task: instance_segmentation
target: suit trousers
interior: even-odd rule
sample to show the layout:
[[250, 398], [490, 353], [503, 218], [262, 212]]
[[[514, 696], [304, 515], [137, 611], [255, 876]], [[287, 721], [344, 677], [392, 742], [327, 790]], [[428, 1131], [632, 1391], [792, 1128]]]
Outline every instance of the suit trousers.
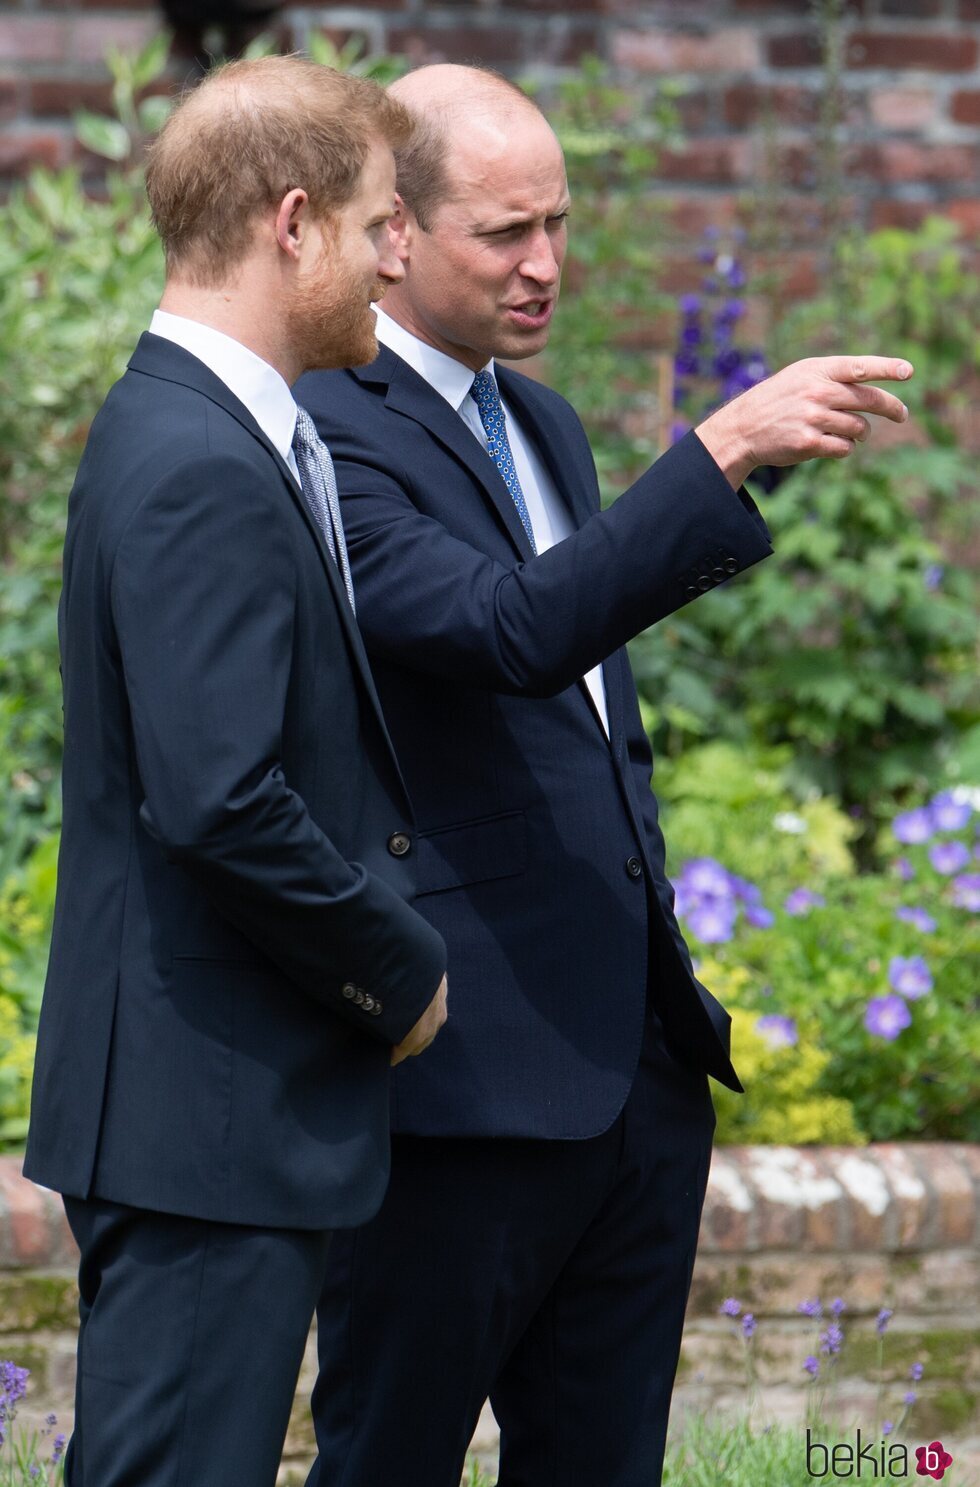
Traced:
[[706, 1076], [675, 1061], [651, 1012], [637, 1074], [624, 1110], [604, 1134], [578, 1141], [395, 1136], [391, 1185], [378, 1217], [358, 1231], [335, 1235], [318, 1312], [320, 1375], [313, 1397], [319, 1456], [306, 1487], [459, 1487], [469, 1441], [488, 1395], [501, 1429], [500, 1487], [655, 1487], [661, 1478], [667, 1420], [708, 1172], [714, 1117]]
[[66, 1456], [66, 1487], [273, 1487], [314, 1307], [323, 1281], [330, 1235], [325, 1232], [252, 1228], [146, 1211], [94, 1198], [82, 1200], [65, 1197], [66, 1212], [80, 1251], [80, 1321], [75, 1426]]

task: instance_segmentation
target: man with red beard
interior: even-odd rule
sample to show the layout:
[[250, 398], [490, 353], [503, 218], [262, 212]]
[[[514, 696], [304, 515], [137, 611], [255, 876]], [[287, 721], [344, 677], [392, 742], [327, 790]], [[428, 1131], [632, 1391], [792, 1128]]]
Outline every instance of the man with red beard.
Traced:
[[60, 632], [65, 694], [64, 822], [55, 923], [41, 1022], [26, 1174], [61, 1193], [81, 1253], [79, 1361], [74, 1435], [65, 1462], [69, 1487], [272, 1487], [332, 1228], [361, 1223], [378, 1209], [388, 1176], [388, 1067], [427, 1046], [445, 1019], [445, 949], [440, 935], [410, 909], [412, 817], [359, 639], [330, 457], [289, 388], [304, 370], [366, 362], [376, 354], [371, 302], [404, 276], [386, 227], [394, 206], [393, 146], [412, 130], [403, 108], [374, 85], [290, 58], [235, 63], [215, 74], [177, 108], [150, 154], [147, 191], [168, 264], [163, 304], [95, 422], [69, 503]]

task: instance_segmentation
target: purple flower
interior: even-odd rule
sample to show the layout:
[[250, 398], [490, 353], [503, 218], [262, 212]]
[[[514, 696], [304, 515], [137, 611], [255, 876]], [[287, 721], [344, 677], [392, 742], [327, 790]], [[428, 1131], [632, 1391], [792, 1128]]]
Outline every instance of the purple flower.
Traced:
[[686, 293], [680, 297], [678, 302], [681, 312], [686, 316], [694, 316], [700, 313], [702, 306], [701, 298], [697, 294], [691, 293]]
[[757, 905], [761, 903], [761, 891], [758, 886], [745, 879], [729, 873], [728, 878], [729, 888], [736, 898], [747, 905]]
[[671, 431], [671, 443], [676, 445], [690, 430], [690, 425], [684, 421], [677, 420], [672, 424]]
[[895, 912], [895, 916], [899, 921], [911, 924], [923, 933], [930, 934], [934, 932], [937, 926], [936, 921], [923, 907], [909, 907], [901, 906]]
[[741, 1326], [743, 1336], [747, 1341], [751, 1339], [755, 1333], [757, 1325], [753, 1313], [747, 1313], [742, 1317]]
[[932, 800], [929, 809], [935, 830], [957, 832], [966, 826], [972, 813], [972, 808], [969, 801], [960, 797], [956, 791], [949, 790], [938, 793]]
[[890, 995], [869, 1000], [865, 1011], [864, 1025], [868, 1032], [887, 1041], [894, 1041], [904, 1029], [908, 1027], [912, 1021], [911, 1014], [905, 1001], [900, 996]]
[[906, 881], [913, 880], [916, 876], [915, 871], [912, 865], [906, 857], [901, 857], [895, 860], [894, 867], [899, 877]]
[[894, 1423], [891, 1421], [885, 1420], [882, 1425], [882, 1436], [887, 1437], [894, 1429]]
[[783, 906], [785, 911], [792, 916], [799, 917], [807, 915], [811, 908], [825, 906], [825, 900], [822, 896], [806, 888], [801, 887], [791, 892], [786, 899]]
[[913, 1381], [918, 1382], [922, 1379], [924, 1371], [924, 1365], [920, 1362], [914, 1362], [909, 1371], [909, 1376]]
[[820, 1336], [821, 1351], [830, 1356], [837, 1356], [840, 1352], [844, 1337], [843, 1331], [836, 1322], [831, 1322]]
[[31, 1372], [27, 1369], [19, 1367], [9, 1360], [2, 1360], [0, 1364], [0, 1392], [5, 1397], [4, 1402], [8, 1410], [8, 1418], [11, 1408], [26, 1394], [27, 1382]]
[[903, 1397], [903, 1403], [906, 1407], [910, 1407], [916, 1403], [918, 1397], [915, 1391], [911, 1390], [907, 1390]]
[[771, 927], [775, 921], [775, 915], [761, 904], [749, 904], [745, 909], [745, 919], [748, 924], [755, 928], [765, 929]]
[[29, 1466], [29, 1475], [32, 1480], [36, 1480], [40, 1475], [41, 1469], [36, 1463]]
[[812, 1379], [816, 1379], [820, 1371], [820, 1364], [817, 1357], [813, 1355], [809, 1355], [804, 1361], [802, 1367], [809, 1374]]
[[980, 874], [971, 873], [961, 875], [953, 880], [952, 889], [952, 900], [955, 906], [963, 908], [975, 913], [980, 912]]
[[58, 1464], [64, 1451], [67, 1439], [66, 1434], [59, 1434], [54, 1438], [51, 1462], [53, 1466]]
[[690, 351], [683, 351], [675, 356], [674, 361], [675, 374], [679, 377], [698, 375], [699, 370], [699, 363], [697, 355]]
[[883, 1336], [887, 1330], [888, 1324], [894, 1314], [892, 1309], [882, 1308], [879, 1312], [876, 1321], [876, 1330], [879, 1336]]
[[896, 816], [892, 823], [892, 833], [898, 841], [906, 845], [923, 843], [930, 840], [934, 830], [931, 814], [927, 808], [917, 808]]
[[970, 861], [970, 850], [962, 843], [956, 840], [934, 843], [929, 850], [929, 859], [934, 869], [941, 874], [947, 875], [957, 872]]
[[57, 1416], [51, 1412], [46, 1418], [45, 1423], [48, 1428], [50, 1428], [57, 1424]]
[[703, 339], [701, 330], [698, 324], [694, 322], [689, 322], [682, 330], [680, 338], [681, 347], [694, 348], [700, 345]]
[[944, 573], [944, 568], [942, 564], [935, 563], [927, 566], [923, 573], [923, 584], [927, 591], [932, 592], [936, 590], [941, 584]]
[[723, 1302], [719, 1310], [721, 1314], [734, 1319], [738, 1317], [741, 1313], [741, 1303], [734, 1298], [729, 1297]]
[[834, 1317], [839, 1319], [846, 1309], [846, 1303], [839, 1297], [833, 1300], [829, 1309], [831, 1313]]
[[747, 282], [746, 276], [739, 262], [734, 259], [727, 273], [727, 281], [730, 288], [735, 289], [743, 288]]
[[798, 1303], [797, 1310], [800, 1313], [808, 1317], [817, 1319], [822, 1317], [822, 1307], [819, 1299], [806, 1299]]
[[682, 879], [686, 887], [695, 893], [723, 897], [730, 897], [734, 891], [731, 877], [723, 866], [712, 858], [701, 858], [688, 861], [682, 871]]
[[796, 1024], [793, 1018], [777, 1014], [766, 1014], [756, 1019], [756, 1029], [764, 1038], [770, 1048], [777, 1049], [795, 1046], [799, 1040]]
[[909, 1000], [917, 1000], [928, 994], [933, 985], [933, 979], [925, 959], [920, 956], [905, 957], [895, 956], [889, 962], [888, 981], [893, 990]]
[[694, 906], [687, 917], [687, 921], [692, 933], [705, 944], [726, 943], [733, 937], [736, 915], [736, 910], [733, 902], [712, 898], [703, 900]]

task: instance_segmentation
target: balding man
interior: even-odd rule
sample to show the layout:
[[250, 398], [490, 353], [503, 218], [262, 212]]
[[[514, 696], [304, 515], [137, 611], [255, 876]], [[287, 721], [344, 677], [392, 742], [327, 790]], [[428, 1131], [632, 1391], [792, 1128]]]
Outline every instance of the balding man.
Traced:
[[867, 431], [864, 411], [903, 420], [903, 404], [863, 379], [904, 375], [902, 365], [883, 359], [813, 361], [788, 368], [705, 421], [603, 513], [586, 435], [566, 401], [496, 362], [542, 351], [558, 299], [569, 199], [560, 145], [537, 108], [499, 77], [441, 65], [412, 73], [392, 90], [422, 124], [398, 159], [400, 207], [392, 229], [407, 278], [389, 292], [379, 322], [380, 357], [363, 369], [306, 378], [302, 393], [334, 451], [362, 631], [419, 819], [417, 905], [448, 941], [455, 993], [448, 1028], [426, 1058], [395, 1076], [393, 1181], [378, 1218], [334, 1250], [319, 1319], [324, 1374], [314, 1403], [320, 1458], [310, 1482], [322, 1487], [457, 1487], [467, 1443], [488, 1393], [501, 1426], [500, 1487], [651, 1487], [659, 1480], [667, 1415], [709, 1161], [713, 1116], [706, 1072], [735, 1088], [724, 1012], [696, 980], [674, 914], [651, 783], [651, 758], [623, 645], [627, 638], [770, 553], [765, 525], [740, 484], [755, 466], [846, 454]]
[[168, 263], [162, 306], [95, 422], [70, 500], [60, 627], [65, 693], [64, 823], [54, 933], [40, 1029], [26, 1174], [61, 1193], [81, 1254], [77, 1404], [65, 1480], [74, 1487], [272, 1487], [332, 1229], [371, 1217], [388, 1174], [388, 1065], [424, 1048], [443, 1021], [445, 948], [437, 932], [409, 908], [411, 815], [357, 633], [330, 461], [289, 390], [303, 370], [365, 361], [376, 353], [371, 301], [404, 275], [387, 236], [395, 196], [392, 147], [411, 130], [405, 111], [376, 87], [291, 58], [235, 64], [209, 79], [174, 112], [151, 154], [147, 190]]

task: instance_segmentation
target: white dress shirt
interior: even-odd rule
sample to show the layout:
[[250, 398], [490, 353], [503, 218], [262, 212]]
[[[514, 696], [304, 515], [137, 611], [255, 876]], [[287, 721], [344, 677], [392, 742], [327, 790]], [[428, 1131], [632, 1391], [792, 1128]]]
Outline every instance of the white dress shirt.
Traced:
[[299, 483], [300, 478], [292, 446], [297, 414], [296, 405], [288, 385], [279, 372], [237, 340], [205, 324], [157, 309], [151, 320], [149, 331], [180, 346], [198, 359], [221, 380], [246, 408], [280, 454]]
[[[470, 392], [475, 373], [454, 358], [420, 340], [376, 306], [378, 340], [402, 358], [451, 405], [486, 451], [488, 442], [476, 403]], [[537, 550], [540, 554], [570, 535], [575, 529], [569, 512], [549, 472], [501, 396], [507, 433], [519, 481], [525, 498]], [[609, 730], [606, 699], [601, 667], [594, 667], [584, 678], [607, 735]], [[493, 360], [485, 368], [495, 377]]]

